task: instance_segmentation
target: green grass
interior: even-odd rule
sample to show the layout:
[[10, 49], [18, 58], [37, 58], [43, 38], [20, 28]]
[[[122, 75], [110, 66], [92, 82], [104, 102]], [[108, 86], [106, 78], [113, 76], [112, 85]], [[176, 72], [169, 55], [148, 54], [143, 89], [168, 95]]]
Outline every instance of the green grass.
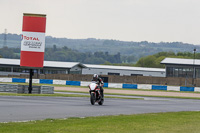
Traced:
[[24, 94], [10, 93], [4, 93], [0, 92], [0, 96], [45, 96], [60, 97], [90, 97], [86, 95], [71, 94]]
[[0, 123], [0, 132], [3, 133], [196, 133], [200, 132], [200, 125], [199, 127], [200, 119], [200, 112], [176, 112], [174, 113], [153, 113], [149, 114], [127, 115], [112, 116], [94, 117], [80, 118], [56, 119], [48, 119], [40, 121], [18, 122], [4, 123]]
[[[9, 93], [1, 93], [0, 91], [0, 96], [43, 96], [58, 97], [91, 97], [89, 95], [85, 95], [73, 94], [23, 94]], [[144, 98], [134, 98], [124, 97], [110, 96], [105, 96], [105, 98], [114, 98], [125, 99], [140, 100], [144, 100]]]
[[154, 97], [167, 98], [172, 98], [185, 99], [193, 99], [200, 100], [200, 97], [188, 97], [174, 96], [164, 96], [150, 95], [146, 95], [132, 94], [122, 94], [118, 93], [120, 94], [112, 93], [106, 93], [104, 94], [118, 95], [131, 96], [135, 96], [148, 97]]
[[[112, 96], [116, 95], [131, 96], [135, 96], [150, 97], [154, 97], [169, 98], [173, 98], [188, 99], [193, 99], [200, 100], [200, 97], [188, 97], [174, 96], [164, 96], [150, 95], [144, 95], [134, 94], [130, 94], [116, 93], [105, 93], [103, 94], [114, 95]], [[87, 93], [85, 92], [79, 91], [75, 91], [61, 90], [57, 90], [54, 92], [65, 92], [80, 93]]]
[[[40, 86], [44, 85], [49, 86], [62, 87], [75, 87], [78, 88], [76, 87], [83, 88], [87, 88], [89, 87], [81, 86], [76, 86], [68, 85], [64, 85], [50, 84], [40, 84], [34, 83], [31, 85], [36, 86]], [[12, 84], [25, 85], [29, 85], [29, 83], [20, 83], [6, 82], [1, 82], [1, 84]]]

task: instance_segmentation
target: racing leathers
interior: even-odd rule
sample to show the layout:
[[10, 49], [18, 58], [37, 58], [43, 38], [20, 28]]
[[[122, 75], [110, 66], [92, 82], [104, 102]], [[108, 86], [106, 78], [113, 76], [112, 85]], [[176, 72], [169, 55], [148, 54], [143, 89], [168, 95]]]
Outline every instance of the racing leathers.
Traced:
[[104, 93], [103, 87], [104, 83], [102, 79], [99, 77], [95, 78], [93, 78], [92, 81], [95, 81], [98, 86], [99, 86], [100, 90], [100, 92], [103, 99], [104, 97], [103, 91]]

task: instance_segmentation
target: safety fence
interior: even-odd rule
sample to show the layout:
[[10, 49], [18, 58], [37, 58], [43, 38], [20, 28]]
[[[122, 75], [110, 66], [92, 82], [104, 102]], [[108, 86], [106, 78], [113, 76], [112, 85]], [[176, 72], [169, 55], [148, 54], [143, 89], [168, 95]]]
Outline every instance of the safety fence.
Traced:
[[[175, 91], [185, 91], [200, 92], [200, 87], [193, 87], [175, 86], [160, 85], [142, 84], [132, 84], [114, 83], [104, 83], [104, 87], [112, 88], [116, 88], [133, 89], [137, 89], [154, 90], [158, 90]], [[62, 80], [44, 79], [34, 79], [33, 78], [32, 83], [45, 84], [49, 84], [64, 85], [81, 86], [87, 86], [92, 82], [84, 81], [74, 81]], [[29, 83], [29, 79], [13, 78], [0, 78], [0, 82], [4, 82], [21, 83]]]
[[[0, 92], [4, 92], [19, 93], [23, 93], [28, 94], [29, 92], [28, 87], [30, 86], [26, 85], [22, 85], [12, 84], [8, 84], [2, 83], [4, 84], [0, 84]], [[54, 92], [54, 87], [52, 86], [47, 86], [41, 85], [43, 86], [32, 86], [32, 92], [30, 93], [35, 94], [53, 94]]]
[[[176, 86], [183, 86], [192, 87], [190, 86], [196, 87], [200, 87], [200, 78], [195, 78], [195, 79], [187, 77], [161, 77], [143, 76], [128, 76], [110, 75], [101, 75], [101, 79], [102, 78], [104, 82], [113, 83], [133, 84], [148, 84], [157, 85]], [[50, 79], [59, 80], [76, 81], [88, 81], [88, 82], [92, 80], [92, 76], [94, 75], [73, 74], [42, 74], [37, 76], [38, 75], [33, 76], [34, 79]], [[22, 74], [20, 75], [9, 75], [5, 78], [18, 78], [25, 79], [29, 78], [29, 77], [28, 73], [27, 75]], [[4, 75], [0, 76], [0, 77], [4, 78], [6, 76]]]

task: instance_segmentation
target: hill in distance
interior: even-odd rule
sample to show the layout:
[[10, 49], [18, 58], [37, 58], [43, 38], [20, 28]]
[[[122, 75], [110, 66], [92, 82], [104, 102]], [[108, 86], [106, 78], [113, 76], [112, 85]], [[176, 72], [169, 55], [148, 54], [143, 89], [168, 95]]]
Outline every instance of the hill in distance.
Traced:
[[[138, 60], [141, 56], [142, 57], [149, 55], [152, 55], [159, 52], [167, 52], [169, 51], [177, 53], [178, 52], [193, 52], [193, 49], [196, 48], [198, 53], [198, 49], [200, 49], [200, 45], [196, 45], [179, 42], [165, 42], [155, 43], [146, 41], [136, 42], [132, 42], [115, 40], [97, 39], [93, 38], [83, 39], [75, 39], [61, 38], [57, 38], [49, 36], [46, 36], [46, 48], [51, 48], [56, 45], [57, 48], [61, 48], [65, 46], [71, 49], [76, 50], [83, 53], [88, 52], [94, 53], [95, 52], [107, 52], [110, 54], [115, 54], [119, 53], [124, 56], [133, 56], [137, 58]], [[7, 34], [7, 39], [6, 44], [8, 48], [20, 48], [21, 42], [21, 35], [13, 34], [8, 33], [10, 34]], [[3, 47], [4, 43], [4, 34], [0, 34], [0, 48]]]

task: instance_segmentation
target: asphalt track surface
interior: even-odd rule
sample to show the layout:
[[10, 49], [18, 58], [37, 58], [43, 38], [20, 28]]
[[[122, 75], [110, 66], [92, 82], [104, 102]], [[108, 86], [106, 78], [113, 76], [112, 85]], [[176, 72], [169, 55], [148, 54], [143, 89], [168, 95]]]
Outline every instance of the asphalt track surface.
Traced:
[[152, 113], [163, 112], [167, 112], [190, 111], [200, 111], [200, 100], [186, 99], [162, 98], [151, 98], [145, 97], [145, 100], [126, 99], [106, 98], [103, 106], [99, 106], [98, 104], [92, 105], [90, 103], [89, 98], [85, 97], [50, 97], [28, 96], [0, 96], [0, 122], [20, 121], [39, 120], [50, 118], [61, 118], [78, 117], [101, 116], [108, 115], [131, 114]]

